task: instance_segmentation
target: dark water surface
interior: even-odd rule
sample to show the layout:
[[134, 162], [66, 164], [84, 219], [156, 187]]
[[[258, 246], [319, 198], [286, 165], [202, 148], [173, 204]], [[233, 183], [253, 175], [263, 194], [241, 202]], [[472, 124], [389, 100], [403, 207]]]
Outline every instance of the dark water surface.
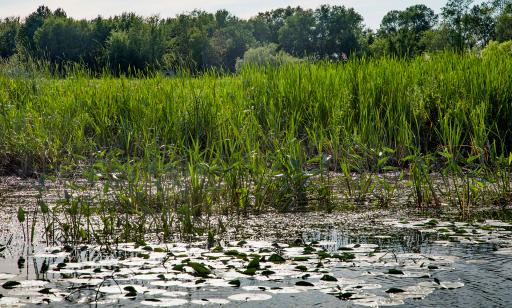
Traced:
[[[153, 251], [129, 244], [118, 246], [107, 252], [103, 247], [83, 246], [67, 251], [62, 247], [47, 248], [41, 241], [33, 249], [23, 245], [23, 236], [15, 219], [4, 221], [1, 227], [0, 244], [6, 244], [12, 236], [11, 243], [0, 254], [0, 285], [12, 280], [23, 284], [11, 289], [0, 287], [0, 306], [34, 306], [41, 303], [52, 306], [68, 306], [139, 307], [145, 305], [169, 306], [174, 304], [186, 307], [209, 303], [211, 307], [223, 303], [228, 307], [346, 307], [399, 305], [406, 307], [512, 307], [512, 227], [496, 220], [472, 224], [445, 222], [429, 223], [429, 218], [407, 222], [386, 218], [369, 222], [365, 220], [348, 226], [317, 222], [315, 226], [300, 227], [280, 235], [274, 231], [280, 220], [293, 219], [289, 217], [275, 217], [275, 224], [268, 220], [256, 225], [269, 230], [260, 230], [247, 237], [247, 243], [236, 241], [222, 241], [223, 252], [208, 251], [204, 241], [151, 246]], [[188, 266], [190, 261], [212, 265], [209, 277], [200, 277]], [[249, 261], [255, 258], [251, 252], [265, 257], [255, 275], [242, 274], [248, 267]], [[269, 257], [274, 253], [287, 259], [284, 263], [269, 262]], [[245, 257], [228, 256], [227, 250], [246, 253]], [[325, 274], [334, 277], [337, 281], [320, 280]], [[296, 286], [297, 282], [310, 282], [312, 287]], [[137, 292], [130, 295], [125, 286], [135, 287]], [[239, 287], [228, 285], [233, 279], [241, 282]], [[178, 264], [186, 264], [185, 269], [172, 269]], [[274, 274], [264, 275], [264, 269], [273, 270]], [[387, 292], [392, 288], [401, 292], [396, 294]], [[390, 275], [390, 270], [397, 270], [402, 273]], [[319, 220], [317, 216], [311, 215], [310, 219]], [[304, 251], [309, 246], [315, 251]], [[307, 213], [300, 218], [308, 220]], [[345, 253], [348, 259], [339, 258]]]

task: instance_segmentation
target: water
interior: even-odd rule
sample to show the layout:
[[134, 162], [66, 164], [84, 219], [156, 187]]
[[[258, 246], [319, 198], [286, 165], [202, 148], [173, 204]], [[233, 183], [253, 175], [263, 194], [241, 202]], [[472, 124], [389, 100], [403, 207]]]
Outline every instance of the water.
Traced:
[[[339, 307], [400, 305], [407, 307], [512, 307], [512, 228], [509, 224], [493, 221], [471, 224], [415, 219], [409, 222], [388, 218], [374, 219], [347, 217], [351, 223], [336, 223], [337, 216], [330, 221], [315, 214], [276, 215], [244, 221], [244, 234], [229, 234], [222, 242], [223, 252], [213, 252], [207, 249], [205, 240], [188, 243], [176, 243], [146, 247], [136, 247], [133, 243], [114, 247], [80, 246], [67, 251], [62, 247], [48, 248], [40, 241], [33, 250], [23, 246], [23, 234], [12, 231], [18, 228], [15, 220], [2, 224], [3, 231], [0, 244], [5, 243], [12, 233], [12, 243], [2, 253], [0, 260], [0, 284], [10, 281], [17, 281], [23, 284], [12, 289], [0, 288], [0, 306], [33, 306], [41, 302], [53, 306], [108, 306], [139, 307], [143, 305], [171, 305], [196, 306], [200, 304], [223, 305], [230, 307]], [[249, 262], [257, 257], [250, 254], [259, 254], [258, 259], [264, 257], [254, 275], [245, 275]], [[210, 267], [208, 277], [200, 277], [189, 262], [202, 263]], [[267, 261], [274, 254], [285, 257], [286, 263], [276, 263]], [[297, 286], [297, 282], [308, 282], [313, 286]], [[245, 255], [234, 256], [226, 251], [236, 251]], [[285, 225], [283, 221], [296, 221], [295, 225]], [[337, 281], [325, 281], [326, 274]], [[42, 271], [43, 263], [48, 264], [48, 271]], [[228, 284], [239, 280], [239, 287]], [[316, 221], [308, 225], [303, 221]], [[21, 256], [26, 262], [18, 262]], [[394, 290], [400, 293], [386, 293]]]

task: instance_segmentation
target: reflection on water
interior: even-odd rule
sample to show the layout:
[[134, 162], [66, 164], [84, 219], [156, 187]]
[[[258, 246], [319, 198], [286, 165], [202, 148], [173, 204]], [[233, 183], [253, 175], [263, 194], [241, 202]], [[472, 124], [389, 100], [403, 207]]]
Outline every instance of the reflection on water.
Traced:
[[[13, 244], [6, 246], [0, 254], [0, 295], [0, 306], [47, 303], [62, 306], [87, 305], [124, 306], [156, 305], [163, 306], [180, 305], [193, 306], [206, 304], [235, 306], [322, 307], [365, 305], [402, 305], [420, 307], [512, 307], [512, 230], [508, 224], [492, 221], [472, 225], [424, 220], [412, 222], [401, 222], [394, 220], [381, 220], [360, 228], [321, 226], [299, 232], [295, 231], [277, 240], [263, 241], [261, 237], [254, 241], [225, 243], [223, 251], [208, 251], [204, 241], [140, 247], [130, 244], [122, 244], [108, 248], [95, 246], [63, 247], [47, 247], [40, 243], [34, 247], [23, 246], [22, 234], [14, 233]], [[200, 276], [192, 263], [199, 263], [206, 266], [208, 273]], [[256, 258], [260, 261], [253, 274], [247, 274], [250, 262]], [[287, 262], [269, 262], [273, 254], [283, 256]], [[8, 280], [21, 283], [11, 288], [6, 288]], [[6, 243], [9, 237], [5, 234], [0, 243]]]

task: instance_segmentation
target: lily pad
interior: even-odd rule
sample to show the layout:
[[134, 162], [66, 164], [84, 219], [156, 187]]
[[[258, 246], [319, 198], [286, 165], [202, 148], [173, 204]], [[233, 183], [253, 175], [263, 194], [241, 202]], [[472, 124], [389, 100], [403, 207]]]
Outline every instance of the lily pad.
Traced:
[[294, 285], [299, 286], [310, 287], [314, 287], [314, 284], [311, 283], [306, 281], [299, 281]]
[[282, 263], [286, 261], [283, 257], [277, 254], [272, 254], [268, 259], [269, 262], [280, 263]]
[[387, 293], [395, 294], [396, 293], [401, 293], [406, 292], [403, 289], [397, 288], [392, 287], [385, 291]]
[[321, 279], [320, 277], [320, 280], [325, 281], [333, 282], [338, 281], [338, 279], [330, 275], [323, 275]]
[[228, 297], [229, 300], [238, 301], [262, 301], [271, 299], [272, 297], [271, 295], [262, 293], [242, 293], [238, 294], [232, 295]]
[[21, 285], [21, 283], [17, 281], [8, 281], [1, 285], [5, 289], [12, 289]]
[[197, 276], [205, 278], [206, 277], [211, 273], [211, 270], [209, 269], [204, 265], [200, 263], [194, 262], [190, 262], [189, 261], [188, 266], [192, 267], [192, 268]]
[[143, 301], [140, 303], [141, 305], [152, 306], [160, 307], [179, 306], [185, 305], [189, 302], [188, 301], [184, 299], [174, 298], [161, 298], [157, 299], [147, 299]]
[[401, 270], [396, 269], [392, 268], [393, 269], [389, 269], [387, 273], [391, 275], [404, 275], [404, 272]]

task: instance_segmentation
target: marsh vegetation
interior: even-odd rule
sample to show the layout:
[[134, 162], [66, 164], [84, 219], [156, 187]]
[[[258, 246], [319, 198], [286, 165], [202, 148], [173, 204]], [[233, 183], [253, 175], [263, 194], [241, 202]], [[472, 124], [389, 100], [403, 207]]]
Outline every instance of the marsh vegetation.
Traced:
[[[388, 47], [381, 57], [367, 51], [354, 34], [357, 52], [343, 58], [323, 54], [303, 59], [292, 41], [268, 42], [245, 52], [246, 56], [225, 67], [192, 62], [200, 67], [174, 66], [171, 73], [141, 60], [145, 69], [134, 66], [111, 68], [55, 58], [45, 59], [35, 44], [31, 54], [13, 56], [0, 64], [0, 286], [0, 305], [70, 304], [152, 306], [219, 304], [271, 300], [284, 305], [300, 300], [309, 305], [437, 305], [452, 300], [453, 305], [482, 304], [509, 305], [511, 239], [512, 165], [512, 63], [510, 43], [491, 42], [483, 51], [476, 48], [493, 37], [460, 36], [455, 50], [428, 53], [422, 44], [406, 51], [394, 45], [406, 31], [380, 32], [377, 42]], [[39, 21], [39, 11], [29, 19], [43, 22], [34, 44], [52, 27], [88, 28], [92, 23], [74, 21], [57, 11]], [[293, 23], [322, 12], [322, 8], [315, 11], [291, 10], [259, 15], [260, 19], [290, 12], [291, 20], [281, 27], [293, 32]], [[139, 35], [128, 28], [111, 35], [131, 47]], [[141, 33], [166, 24], [131, 17]], [[464, 288], [465, 284], [481, 286], [480, 278], [499, 286], [478, 294]], [[190, 20], [217, 21], [223, 16], [194, 13]], [[420, 37], [441, 33], [441, 29], [432, 30], [436, 17], [429, 14], [431, 21]], [[130, 15], [94, 23], [122, 24]], [[501, 23], [507, 23], [510, 12], [504, 9]], [[363, 35], [361, 20], [356, 18], [357, 33]], [[403, 19], [413, 8], [394, 14]], [[336, 12], [346, 12], [338, 7], [322, 7]], [[214, 35], [207, 39], [220, 44], [222, 40]], [[171, 22], [189, 20], [184, 15]]]

